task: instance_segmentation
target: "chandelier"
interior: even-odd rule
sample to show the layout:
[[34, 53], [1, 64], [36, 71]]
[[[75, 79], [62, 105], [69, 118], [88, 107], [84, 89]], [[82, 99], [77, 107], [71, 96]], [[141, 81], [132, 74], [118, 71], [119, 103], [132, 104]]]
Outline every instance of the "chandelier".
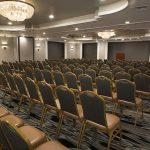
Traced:
[[113, 36], [116, 35], [114, 31], [104, 31], [102, 32], [98, 32], [98, 36], [102, 38], [103, 39], [108, 39]]
[[1, 1], [0, 2], [0, 14], [5, 17], [12, 21], [25, 21], [23, 20], [28, 19], [32, 17], [34, 13], [34, 6], [26, 2], [18, 0], [3, 0]]

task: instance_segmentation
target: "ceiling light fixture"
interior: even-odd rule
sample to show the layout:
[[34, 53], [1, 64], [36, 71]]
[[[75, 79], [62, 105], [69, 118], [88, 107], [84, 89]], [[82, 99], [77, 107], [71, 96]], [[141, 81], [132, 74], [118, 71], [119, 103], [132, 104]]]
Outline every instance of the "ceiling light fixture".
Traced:
[[130, 21], [125, 21], [125, 24], [130, 24]]
[[47, 33], [43, 32], [43, 36], [44, 35]]
[[75, 30], [76, 31], [78, 31], [80, 29], [76, 27]]
[[107, 39], [108, 39], [113, 36], [116, 35], [114, 31], [104, 31], [102, 32], [98, 32], [98, 36], [101, 37], [101, 38], [106, 40]]
[[101, 16], [106, 15], [118, 12], [124, 9], [128, 6], [128, 0], [121, 0], [117, 1], [117, 2], [106, 5], [103, 5], [99, 7], [98, 14], [96, 15]]
[[19, 0], [1, 0], [0, 3], [0, 14], [5, 17], [12, 21], [25, 21], [23, 20], [28, 19], [32, 17], [34, 13], [34, 8], [35, 10], [34, 6], [26, 2]]
[[54, 19], [54, 15], [52, 14], [50, 15], [49, 16], [50, 19]]
[[12, 25], [12, 22], [8, 22], [8, 25]]

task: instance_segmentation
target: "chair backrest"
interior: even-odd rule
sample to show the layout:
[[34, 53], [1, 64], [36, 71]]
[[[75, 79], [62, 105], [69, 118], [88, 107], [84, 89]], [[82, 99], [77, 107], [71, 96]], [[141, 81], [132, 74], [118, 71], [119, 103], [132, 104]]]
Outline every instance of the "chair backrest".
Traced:
[[5, 73], [0, 72], [0, 85], [4, 87], [5, 88], [10, 88], [9, 84], [5, 75], [3, 74]]
[[43, 101], [44, 104], [49, 105], [53, 107], [56, 107], [56, 102], [55, 101], [56, 97], [55, 99], [53, 88], [48, 84], [44, 82], [39, 82], [38, 85], [40, 91]]
[[134, 83], [128, 80], [124, 79], [119, 79], [121, 80], [117, 80], [116, 83], [117, 98], [120, 100], [122, 100], [130, 102], [135, 103], [135, 99], [136, 87]]
[[53, 79], [52, 74], [49, 70], [45, 69], [43, 71], [44, 78], [46, 82], [50, 84], [54, 84], [54, 80]]
[[73, 70], [74, 73], [77, 77], [78, 80], [79, 75], [83, 74], [83, 70], [80, 68], [76, 68]]
[[33, 80], [35, 80], [35, 75], [34, 77], [33, 70], [29, 67], [25, 67], [24, 71], [25, 69], [25, 73], [26, 77], [28, 77], [32, 79]]
[[55, 80], [56, 86], [63, 85], [65, 85], [64, 80], [63, 74], [59, 71], [57, 70], [53, 72], [54, 80]]
[[32, 150], [31, 146], [28, 139], [25, 138], [19, 130], [19, 129], [7, 122], [3, 121], [0, 124], [0, 128], [4, 137], [7, 141], [9, 145], [11, 150]]
[[128, 72], [131, 76], [132, 81], [134, 76], [135, 75], [139, 73], [140, 73], [142, 72], [138, 69], [134, 69], [136, 68], [132, 69], [129, 69]]
[[18, 88], [18, 90], [20, 94], [28, 96], [28, 91], [23, 79], [20, 77], [16, 75], [14, 75], [14, 79], [16, 84]]
[[102, 97], [99, 96], [93, 92], [89, 91], [85, 91], [80, 94], [80, 98], [83, 110], [83, 115], [85, 120], [88, 120], [107, 127], [106, 114], [105, 103]]
[[106, 77], [102, 76], [98, 76], [97, 78], [96, 76], [96, 83], [97, 91], [98, 95], [102, 95], [110, 97], [112, 97], [112, 81]]
[[68, 88], [78, 89], [77, 82], [77, 78], [75, 74], [71, 72], [67, 72], [66, 74], [65, 72], [64, 78], [65, 76], [65, 80], [67, 84]]
[[102, 70], [99, 72], [99, 76], [104, 76], [110, 79], [111, 81], [113, 77], [112, 72], [111, 72], [107, 70]]
[[144, 73], [149, 76], [150, 76], [150, 70], [148, 70]]
[[29, 95], [31, 99], [35, 99], [41, 101], [41, 98], [40, 93], [38, 87], [33, 80], [29, 78], [25, 78], [25, 80], [24, 80], [28, 90]]
[[93, 82], [95, 82], [96, 75], [96, 71], [92, 69], [88, 68], [90, 69], [86, 69], [85, 72], [85, 74], [89, 75], [92, 79]]
[[131, 80], [131, 75], [128, 73], [124, 71], [122, 71], [117, 73], [116, 72], [115, 78], [116, 80], [123, 79]]
[[85, 90], [93, 91], [92, 80], [92, 79], [89, 75], [85, 74], [81, 74], [79, 77], [81, 87], [81, 91], [87, 91]]
[[16, 85], [15, 81], [13, 77], [14, 76], [9, 73], [6, 73], [6, 77], [8, 81], [10, 87], [12, 91], [18, 91], [18, 89]]
[[34, 73], [36, 80], [37, 81], [43, 81], [44, 79], [43, 75], [40, 69], [39, 68], [35, 68]]
[[117, 67], [113, 69], [112, 72], [115, 77], [116, 73], [121, 72], [119, 71], [124, 71], [124, 69], [120, 67]]
[[146, 75], [142, 73], [141, 73], [134, 75], [134, 79], [136, 86], [136, 90], [147, 92], [150, 92], [150, 76]]
[[64, 73], [71, 72], [71, 69], [68, 67], [66, 66], [62, 68], [62, 72]]
[[75, 115], [78, 116], [78, 113], [76, 103], [74, 92], [68, 88], [64, 86], [58, 86], [56, 89], [56, 93], [59, 100], [61, 109], [62, 111], [70, 113]]

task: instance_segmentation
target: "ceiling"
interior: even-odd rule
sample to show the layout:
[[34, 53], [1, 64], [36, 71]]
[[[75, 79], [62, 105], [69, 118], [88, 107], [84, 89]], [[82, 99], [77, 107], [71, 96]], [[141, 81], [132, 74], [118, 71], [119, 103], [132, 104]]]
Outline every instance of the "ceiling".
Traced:
[[[105, 30], [115, 30], [116, 36], [112, 38], [136, 38], [134, 37], [141, 38], [149, 38], [144, 36], [144, 35], [150, 31], [150, 0], [128, 0], [129, 4], [127, 8], [119, 12], [108, 15], [102, 16], [99, 18], [95, 17], [97, 11], [100, 7], [108, 5], [116, 2], [120, 0], [25, 0], [35, 6], [35, 12], [32, 18], [27, 20], [23, 22], [12, 22], [14, 25], [8, 26], [9, 19], [0, 16], [0, 36], [20, 36], [24, 35], [28, 36], [41, 37], [55, 39], [75, 39], [84, 35], [87, 37], [93, 37], [93, 39], [101, 39], [97, 36], [97, 32]], [[49, 17], [50, 14], [54, 14], [55, 18], [50, 21]], [[130, 21], [130, 24], [125, 24], [125, 21]], [[73, 30], [78, 27], [80, 29], [77, 31]], [[14, 30], [7, 31], [10, 28]], [[20, 27], [21, 31], [17, 31]], [[47, 34], [43, 34], [44, 31]]]

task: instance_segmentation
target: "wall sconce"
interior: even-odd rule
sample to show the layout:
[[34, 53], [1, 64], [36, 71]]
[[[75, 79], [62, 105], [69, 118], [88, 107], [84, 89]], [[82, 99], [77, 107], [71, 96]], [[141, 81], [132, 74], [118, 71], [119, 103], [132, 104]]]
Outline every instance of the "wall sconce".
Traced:
[[3, 41], [2, 44], [2, 49], [6, 50], [8, 46], [6, 45], [9, 44], [5, 41]]
[[41, 50], [40, 49], [40, 44], [37, 44], [36, 47], [37, 51]]

